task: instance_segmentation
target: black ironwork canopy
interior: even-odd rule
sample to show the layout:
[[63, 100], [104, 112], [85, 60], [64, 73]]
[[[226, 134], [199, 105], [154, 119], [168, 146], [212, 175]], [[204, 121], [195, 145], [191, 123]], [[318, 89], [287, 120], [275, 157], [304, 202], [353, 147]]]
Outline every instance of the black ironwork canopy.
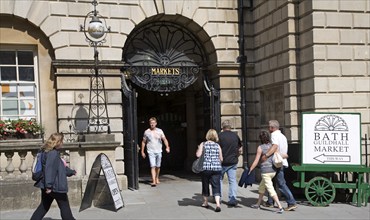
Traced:
[[166, 92], [179, 91], [186, 88], [196, 81], [206, 58], [202, 47], [194, 35], [182, 27], [173, 23], [167, 22], [155, 22], [146, 25], [140, 28], [131, 35], [126, 44], [123, 53], [124, 60], [127, 65], [124, 69], [124, 74], [131, 79], [133, 83], [147, 90], [159, 92]]

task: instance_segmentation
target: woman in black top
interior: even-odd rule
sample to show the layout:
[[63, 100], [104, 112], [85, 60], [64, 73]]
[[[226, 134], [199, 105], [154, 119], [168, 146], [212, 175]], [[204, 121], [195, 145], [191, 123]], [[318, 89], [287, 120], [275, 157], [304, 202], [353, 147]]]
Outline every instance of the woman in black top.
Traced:
[[67, 176], [73, 176], [76, 172], [68, 168], [63, 161], [60, 156], [59, 150], [61, 149], [63, 142], [63, 134], [59, 133], [53, 133], [49, 138], [43, 146], [42, 149], [45, 153], [44, 161], [42, 161], [43, 167], [43, 179], [35, 184], [35, 186], [41, 189], [41, 203], [32, 215], [31, 220], [41, 220], [45, 216], [49, 209], [54, 199], [56, 200], [63, 220], [73, 220], [75, 219], [72, 214], [67, 194], [68, 190]]

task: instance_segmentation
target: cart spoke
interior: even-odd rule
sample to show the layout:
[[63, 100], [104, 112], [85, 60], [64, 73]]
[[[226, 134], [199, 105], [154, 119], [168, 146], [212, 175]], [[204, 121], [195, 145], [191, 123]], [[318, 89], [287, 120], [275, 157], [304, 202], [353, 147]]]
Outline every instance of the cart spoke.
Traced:
[[[324, 201], [328, 201], [329, 200], [331, 196], [329, 195], [327, 194], [323, 194], [322, 197], [323, 198], [326, 200]], [[330, 197], [328, 199], [327, 195]]]
[[321, 181], [319, 179], [317, 182], [318, 187], [321, 187]]

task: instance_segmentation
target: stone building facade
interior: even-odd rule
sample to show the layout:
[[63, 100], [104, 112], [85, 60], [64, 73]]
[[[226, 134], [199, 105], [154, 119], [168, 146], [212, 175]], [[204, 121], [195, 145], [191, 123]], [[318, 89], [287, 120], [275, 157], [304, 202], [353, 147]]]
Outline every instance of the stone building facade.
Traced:
[[[99, 67], [104, 77], [111, 133], [119, 146], [114, 150], [116, 172], [125, 176], [126, 170], [124, 147], [129, 136], [126, 132], [128, 118], [135, 116], [134, 144], [140, 144], [140, 138], [150, 116], [156, 116], [169, 139], [173, 151], [171, 157], [164, 156], [164, 168], [171, 170], [189, 169], [197, 144], [204, 139], [205, 131], [210, 127], [218, 127], [220, 122], [227, 119], [233, 121], [233, 129], [240, 135], [247, 146], [245, 157], [239, 163], [251, 161], [254, 156], [259, 131], [267, 126], [268, 120], [277, 119], [281, 123], [290, 144], [298, 146], [300, 140], [301, 112], [360, 112], [362, 134], [370, 134], [370, 3], [365, 0], [339, 0], [228, 0], [100, 0], [96, 8], [111, 28], [104, 43], [98, 47], [99, 57]], [[0, 51], [32, 51], [34, 60], [35, 111], [37, 120], [45, 126], [47, 136], [56, 131], [65, 133], [67, 142], [73, 143], [82, 141], [79, 137], [87, 131], [90, 96], [90, 76], [94, 63], [94, 52], [79, 27], [84, 24], [85, 15], [94, 9], [91, 2], [78, 0], [34, 1], [2, 0], [0, 4]], [[199, 71], [194, 82], [179, 91], [157, 92], [133, 84], [134, 72], [130, 71], [132, 59], [139, 57], [140, 53], [134, 54], [135, 50], [145, 51], [141, 44], [152, 42], [154, 38], [139, 38], [147, 29], [158, 35], [161, 42], [166, 42], [165, 34], [174, 38], [181, 36], [177, 41], [189, 43], [188, 48], [181, 48], [174, 42], [162, 47], [164, 53], [173, 49], [194, 57]], [[138, 109], [133, 112], [125, 107], [125, 84], [134, 91]], [[240, 64], [239, 32], [241, 27], [243, 31], [245, 65], [243, 69]], [[1, 173], [5, 175], [7, 164], [5, 154], [1, 152]], [[4, 100], [4, 94], [1, 98], [1, 119], [6, 118]], [[136, 166], [147, 169], [145, 162], [138, 159]], [[19, 165], [21, 160], [15, 154], [14, 163]], [[240, 84], [241, 74], [245, 79], [245, 85]], [[1, 80], [2, 88], [10, 82]], [[163, 64], [166, 60], [162, 57], [158, 62]], [[32, 156], [28, 155], [26, 161], [32, 161]], [[81, 175], [88, 175], [88, 167]], [[245, 96], [245, 109], [241, 104]], [[24, 83], [18, 80], [16, 86]], [[237, 11], [242, 2], [243, 8]], [[192, 54], [186, 51], [193, 48]], [[140, 45], [134, 44], [139, 40]]]

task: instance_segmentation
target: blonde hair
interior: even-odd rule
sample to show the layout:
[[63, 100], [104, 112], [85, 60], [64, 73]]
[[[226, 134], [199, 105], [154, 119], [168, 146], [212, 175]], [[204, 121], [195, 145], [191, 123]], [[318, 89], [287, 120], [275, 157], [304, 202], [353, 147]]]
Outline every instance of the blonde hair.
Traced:
[[43, 148], [45, 152], [47, 152], [53, 150], [55, 148], [57, 148], [62, 144], [64, 136], [62, 133], [55, 133], [51, 134], [47, 141], [45, 143], [42, 148]]
[[149, 119], [149, 123], [151, 121], [155, 121], [157, 124], [157, 119], [154, 117], [152, 117]]
[[216, 130], [212, 129], [209, 129], [206, 135], [206, 140], [217, 142], [219, 141], [218, 135]]

